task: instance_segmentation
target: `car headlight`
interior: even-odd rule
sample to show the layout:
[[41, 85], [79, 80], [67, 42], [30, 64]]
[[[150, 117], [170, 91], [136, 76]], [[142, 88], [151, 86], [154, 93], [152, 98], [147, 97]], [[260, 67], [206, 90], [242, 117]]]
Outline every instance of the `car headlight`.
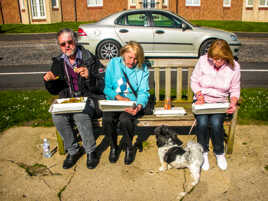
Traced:
[[230, 36], [233, 41], [237, 41], [238, 39], [236, 35], [232, 34]]

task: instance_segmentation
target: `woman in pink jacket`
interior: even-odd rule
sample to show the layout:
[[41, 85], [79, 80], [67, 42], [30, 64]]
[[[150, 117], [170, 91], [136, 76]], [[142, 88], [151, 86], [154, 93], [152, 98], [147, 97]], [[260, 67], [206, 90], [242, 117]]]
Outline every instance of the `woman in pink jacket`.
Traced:
[[[240, 66], [234, 59], [230, 48], [227, 42], [223, 40], [216, 40], [209, 49], [207, 54], [201, 57], [196, 65], [191, 78], [191, 87], [195, 96], [196, 104], [227, 102], [230, 100], [230, 106], [227, 112], [231, 114], [235, 112], [237, 102], [240, 96]], [[213, 148], [213, 152], [215, 153], [218, 167], [223, 170], [227, 170], [227, 162], [224, 153], [224, 132], [223, 123], [225, 118], [225, 114], [202, 114], [196, 115], [197, 125], [197, 141], [203, 146], [204, 152], [203, 154], [204, 160], [202, 167], [203, 170], [208, 170], [209, 168], [208, 154], [209, 148], [209, 137], [211, 137]], [[211, 128], [211, 133], [208, 132], [208, 124]]]

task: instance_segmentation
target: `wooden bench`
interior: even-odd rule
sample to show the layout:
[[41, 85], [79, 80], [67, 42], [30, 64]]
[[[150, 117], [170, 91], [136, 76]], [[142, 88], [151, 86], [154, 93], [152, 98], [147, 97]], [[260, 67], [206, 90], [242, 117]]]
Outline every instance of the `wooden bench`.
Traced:
[[[195, 65], [198, 59], [151, 59], [148, 60], [150, 67], [149, 69], [153, 69], [153, 73], [149, 76], [153, 76], [155, 93], [156, 103], [155, 107], [160, 107], [164, 105], [164, 100], [167, 98], [171, 98], [172, 80], [176, 78], [176, 97], [172, 99], [172, 106], [177, 106], [184, 107], [187, 113], [183, 116], [171, 117], [157, 117], [154, 115], [145, 115], [138, 119], [137, 126], [142, 127], [156, 127], [164, 124], [170, 126], [192, 126], [195, 119], [192, 113], [191, 109], [193, 94], [190, 87], [190, 79]], [[234, 139], [235, 135], [235, 126], [236, 126], [238, 110], [233, 114], [233, 118], [225, 120], [224, 125], [226, 135], [225, 140], [226, 145], [225, 146], [227, 154], [231, 154], [233, 150]], [[65, 153], [62, 139], [57, 131], [57, 136], [59, 152], [61, 154]], [[94, 125], [97, 127], [101, 127], [102, 119], [94, 120]], [[160, 89], [165, 88], [165, 93], [164, 97], [160, 98]], [[164, 73], [164, 80], [159, 79], [163, 77], [161, 73]], [[105, 66], [108, 61], [102, 61]], [[164, 83], [165, 87], [162, 87], [163, 81]]]

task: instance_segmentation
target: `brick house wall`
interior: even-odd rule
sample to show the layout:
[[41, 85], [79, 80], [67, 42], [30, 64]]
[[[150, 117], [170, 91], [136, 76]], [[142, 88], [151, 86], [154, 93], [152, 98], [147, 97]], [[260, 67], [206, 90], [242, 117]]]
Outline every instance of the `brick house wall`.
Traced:
[[[111, 14], [128, 8], [128, 0], [103, 0], [103, 6], [99, 7], [88, 7], [87, 4], [87, 0], [76, 0], [77, 20], [78, 21], [84, 21], [82, 22], [89, 21], [96, 21], [101, 19]], [[75, 21], [75, 10], [74, 8], [75, 0], [62, 0], [63, 21]]]
[[20, 23], [19, 9], [17, 0], [1, 0], [3, 18], [5, 19], [1, 19], [1, 22], [2, 24], [4, 20], [5, 25], [6, 24], [20, 24], [21, 22]]
[[[223, 7], [223, 0], [200, 0], [200, 6], [186, 6], [186, 4], [185, 0], [169, 0], [169, 9], [176, 13], [177, 9], [179, 15], [189, 20], [235, 20], [237, 21], [242, 20], [242, 16], [243, 0], [232, 0], [231, 3], [231, 7]], [[178, 8], [176, 9], [176, 1], [178, 1]]]

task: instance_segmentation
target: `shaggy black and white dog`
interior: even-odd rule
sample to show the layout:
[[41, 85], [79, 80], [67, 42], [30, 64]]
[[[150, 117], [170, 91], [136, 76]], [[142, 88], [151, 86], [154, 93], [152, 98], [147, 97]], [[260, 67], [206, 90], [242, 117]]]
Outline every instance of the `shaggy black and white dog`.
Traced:
[[168, 169], [175, 168], [187, 168], [190, 170], [193, 181], [190, 184], [185, 191], [179, 194], [178, 198], [185, 196], [187, 192], [188, 192], [199, 182], [201, 166], [203, 162], [203, 149], [201, 145], [197, 143], [190, 141], [188, 142], [186, 147], [182, 149], [182, 142], [177, 137], [177, 133], [173, 130], [168, 128], [168, 126], [163, 125], [156, 128], [154, 132], [155, 132], [157, 143], [158, 150], [158, 154], [160, 159], [161, 166], [158, 171], [164, 171]]

